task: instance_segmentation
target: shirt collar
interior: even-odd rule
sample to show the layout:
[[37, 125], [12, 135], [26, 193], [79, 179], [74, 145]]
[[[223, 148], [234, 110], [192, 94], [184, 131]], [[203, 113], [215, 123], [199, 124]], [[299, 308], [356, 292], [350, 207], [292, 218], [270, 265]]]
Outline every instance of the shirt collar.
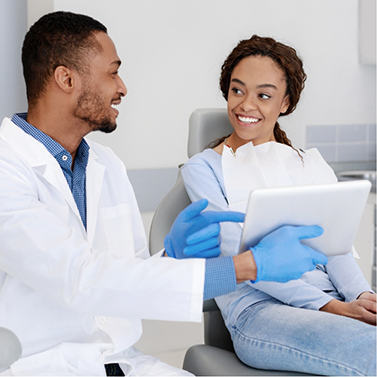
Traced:
[[[32, 125], [26, 121], [27, 113], [17, 113], [19, 114], [14, 114], [11, 120], [15, 124], [19, 127], [25, 132], [43, 144], [50, 153], [57, 161], [62, 168], [66, 170], [71, 170], [72, 158], [69, 152], [57, 142], [37, 128]], [[84, 138], [83, 138], [77, 150], [75, 162], [81, 165], [86, 168], [88, 162], [89, 152], [90, 147], [87, 143]]]

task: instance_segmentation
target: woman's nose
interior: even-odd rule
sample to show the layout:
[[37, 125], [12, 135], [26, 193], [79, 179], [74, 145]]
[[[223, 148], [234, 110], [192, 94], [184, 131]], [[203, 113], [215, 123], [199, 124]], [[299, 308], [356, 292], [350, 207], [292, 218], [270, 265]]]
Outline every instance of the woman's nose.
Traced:
[[248, 111], [255, 110], [257, 106], [256, 105], [255, 99], [251, 96], [247, 96], [246, 98], [245, 96], [243, 103], [242, 101], [241, 106], [240, 104], [242, 110], [246, 112]]

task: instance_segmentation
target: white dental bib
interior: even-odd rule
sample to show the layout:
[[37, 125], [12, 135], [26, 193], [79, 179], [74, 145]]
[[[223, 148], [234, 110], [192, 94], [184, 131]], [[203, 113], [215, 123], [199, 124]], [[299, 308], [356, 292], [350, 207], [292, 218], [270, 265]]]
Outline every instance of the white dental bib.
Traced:
[[300, 185], [307, 185], [329, 183], [335, 183], [337, 179], [333, 171], [321, 156], [317, 149], [311, 149], [301, 153], [303, 160], [294, 149], [286, 145], [275, 142], [269, 142], [255, 146], [250, 142], [237, 149], [234, 154], [229, 147], [224, 145], [222, 156], [222, 167], [226, 192], [230, 210], [245, 212], [250, 192], [255, 189]]

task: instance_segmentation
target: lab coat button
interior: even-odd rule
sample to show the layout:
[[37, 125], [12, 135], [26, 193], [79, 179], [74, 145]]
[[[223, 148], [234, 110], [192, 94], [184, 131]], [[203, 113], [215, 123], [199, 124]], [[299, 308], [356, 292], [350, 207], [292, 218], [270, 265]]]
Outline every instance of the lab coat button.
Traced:
[[108, 320], [108, 318], [106, 317], [99, 317], [98, 320], [99, 323], [102, 324], [107, 324]]

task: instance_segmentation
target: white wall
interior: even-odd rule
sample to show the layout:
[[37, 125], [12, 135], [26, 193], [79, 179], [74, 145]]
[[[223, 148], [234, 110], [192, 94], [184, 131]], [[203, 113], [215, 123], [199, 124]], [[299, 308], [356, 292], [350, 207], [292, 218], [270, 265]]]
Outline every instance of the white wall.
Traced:
[[21, 49], [24, 36], [27, 30], [26, 15], [27, 13], [26, 0], [0, 0], [0, 81], [1, 85], [0, 96], [0, 123], [5, 116], [11, 117], [14, 112], [26, 111], [26, 102], [25, 87], [22, 74], [21, 57]]
[[[104, 23], [117, 46], [123, 64], [120, 73], [130, 91], [120, 108], [119, 129], [112, 135], [94, 135], [93, 138], [111, 146], [124, 161], [129, 169], [175, 167], [186, 160], [187, 123], [190, 112], [199, 107], [226, 107], [218, 88], [218, 78], [222, 62], [238, 41], [255, 33], [264, 36], [271, 36], [296, 48], [303, 58], [308, 79], [303, 98], [296, 112], [282, 122], [294, 144], [298, 147], [305, 147], [305, 125], [335, 125], [374, 124], [376, 120], [375, 66], [360, 65], [358, 59], [358, 0], [185, 0], [109, 0], [105, 1], [81, 0], [44, 0], [44, 5], [53, 4], [53, 10], [67, 10], [88, 14]], [[37, 8], [40, 1], [28, 0], [32, 7]]]

